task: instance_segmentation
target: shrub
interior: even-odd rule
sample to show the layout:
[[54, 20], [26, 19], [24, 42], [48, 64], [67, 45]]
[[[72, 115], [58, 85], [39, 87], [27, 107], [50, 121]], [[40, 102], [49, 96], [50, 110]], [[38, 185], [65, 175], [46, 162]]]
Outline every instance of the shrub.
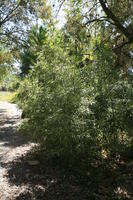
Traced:
[[67, 54], [58, 46], [51, 46], [47, 48], [47, 54], [45, 47], [42, 51], [38, 59], [38, 61], [29, 77], [24, 81], [19, 90], [18, 99], [27, 116], [30, 129], [33, 135], [42, 145], [49, 155], [56, 155], [65, 159], [66, 160], [73, 160], [78, 158], [87, 160], [91, 160], [97, 158], [102, 158], [102, 154], [103, 150], [117, 154], [121, 147], [129, 145], [131, 136], [130, 137], [128, 128], [131, 123], [132, 113], [127, 114], [131, 107], [132, 98], [131, 85], [127, 80], [123, 81], [120, 75], [120, 70], [114, 68], [114, 56], [110, 49], [100, 43], [95, 43], [94, 60], [93, 64], [85, 67], [81, 70], [79, 69], [69, 61]]

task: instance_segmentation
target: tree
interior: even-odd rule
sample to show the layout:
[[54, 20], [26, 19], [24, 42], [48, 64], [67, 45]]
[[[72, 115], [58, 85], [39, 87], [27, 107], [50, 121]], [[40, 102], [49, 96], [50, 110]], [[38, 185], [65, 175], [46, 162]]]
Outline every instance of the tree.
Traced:
[[0, 81], [2, 81], [2, 80], [6, 74], [9, 67], [10, 68], [11, 68], [13, 61], [13, 56], [11, 52], [6, 48], [4, 46], [0, 45], [1, 48], [0, 53]]
[[[132, 20], [133, 16], [132, 12], [133, 4], [132, 0], [119, 1], [113, 0], [96, 0], [92, 1], [92, 0], [89, 1], [83, 0], [79, 1], [77, 1], [77, 3], [82, 9], [82, 15], [84, 18], [85, 22], [84, 24], [88, 26], [89, 26], [93, 23], [103, 22], [107, 25], [105, 26], [112, 26], [117, 29], [117, 34], [118, 32], [125, 36], [127, 40], [123, 42], [120, 46], [124, 46], [125, 45], [133, 42], [133, 24]], [[71, 0], [68, 1], [62, 0], [61, 3], [60, 7], [66, 2], [71, 2]]]
[[126, 37], [127, 41], [125, 41], [122, 43], [121, 43], [119, 47], [121, 47], [127, 44], [133, 43], [133, 26], [132, 17], [133, 17], [131, 9], [132, 9], [132, 1], [128, 1], [128, 0], [120, 2], [116, 1], [111, 1], [111, 3], [107, 3], [109, 2], [103, 0], [99, 0], [101, 6], [107, 17], [107, 18], [111, 19], [114, 23], [114, 24], [119, 31]]
[[131, 60], [130, 52], [132, 48], [133, 40], [133, 24], [132, 20], [133, 16], [132, 11], [133, 2], [128, 0], [124, 1], [107, 1], [99, 0], [99, 2], [106, 16], [106, 18], [110, 19], [113, 23], [112, 25], [110, 22], [109, 26], [111, 26], [111, 32], [113, 40], [113, 43], [112, 48], [116, 55], [117, 55], [116, 66], [120, 66], [125, 68], [126, 69], [131, 63], [132, 58]]
[[14, 45], [25, 44], [25, 39], [27, 31], [28, 29], [29, 31], [31, 27], [35, 21], [37, 21], [38, 18], [41, 17], [40, 11], [40, 7], [41, 7], [45, 16], [47, 15], [48, 10], [49, 10], [45, 0], [36, 0], [38, 1], [32, 0], [17, 0], [13, 1], [7, 0], [2, 0], [0, 3], [0, 42], [3, 43], [1, 42], [5, 43], [10, 46], [10, 47]]
[[[132, 52], [133, 38], [133, 13], [132, 15], [133, 2], [130, 0], [121, 1], [111, 0], [105, 0], [107, 1], [101, 0], [97, 0], [91, 1], [81, 0], [74, 3], [76, 4], [78, 10], [80, 7], [80, 14], [82, 17], [82, 25], [79, 30], [83, 29], [82, 30], [86, 28], [92, 36], [101, 34], [101, 37], [103, 41], [103, 43], [108, 43], [112, 49], [113, 51], [116, 55], [116, 67], [123, 69], [126, 71], [128, 66], [132, 65], [132, 59], [130, 53], [131, 50]], [[67, 3], [71, 3], [76, 1], [69, 0], [62, 0], [60, 4], [59, 9], [64, 3], [65, 7]]]
[[[123, 57], [125, 61], [125, 56], [117, 54], [121, 49], [128, 52], [129, 48], [125, 45], [120, 48], [117, 44], [121, 44], [123, 36], [126, 37], [117, 27], [117, 23], [107, 16], [101, 11], [102, 7], [99, 1], [90, 2], [82, 0], [75, 1], [71, 0], [67, 6], [66, 23], [64, 27], [59, 31], [56, 27], [46, 30], [41, 28], [41, 30], [33, 29], [28, 38], [28, 46], [24, 50], [24, 58], [23, 63], [27, 74], [27, 65], [30, 70], [29, 75], [25, 78], [20, 87], [18, 93], [18, 101], [24, 112], [27, 120], [24, 126], [42, 145], [43, 150], [47, 151], [47, 155], [53, 156], [57, 156], [63, 159], [67, 162], [74, 161], [78, 158], [83, 166], [101, 159], [103, 162], [103, 156], [102, 151], [105, 150], [110, 156], [112, 152], [116, 155], [127, 148], [132, 145], [132, 138], [131, 134], [132, 126], [132, 85], [128, 77], [124, 77], [122, 68], [120, 68], [118, 62], [116, 68], [116, 59]], [[114, 5], [116, 6], [118, 2], [112, 1], [116, 4], [110, 4], [109, 8], [105, 2], [106, 7], [113, 13], [117, 14], [120, 24], [126, 18], [122, 16], [121, 6], [116, 13]], [[86, 56], [90, 56], [93, 62], [86, 62], [81, 68], [81, 64]], [[89, 6], [92, 6], [89, 15], [87, 11]], [[116, 41], [119, 35], [120, 41]]]
[[47, 30], [41, 26], [39, 28], [36, 26], [34, 26], [29, 32], [26, 46], [23, 48], [23, 52], [20, 53], [21, 65], [20, 70], [21, 68], [21, 75], [24, 76], [28, 74], [29, 72], [29, 71], [36, 62], [40, 51], [41, 51], [43, 45], [45, 44], [47, 36]]

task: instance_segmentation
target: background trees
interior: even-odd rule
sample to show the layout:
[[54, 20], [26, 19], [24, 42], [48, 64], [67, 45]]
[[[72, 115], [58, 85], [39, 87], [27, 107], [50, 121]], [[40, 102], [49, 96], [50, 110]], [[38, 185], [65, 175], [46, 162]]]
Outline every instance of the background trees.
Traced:
[[29, 33], [26, 46], [25, 47], [23, 51], [22, 53], [21, 51], [21, 68], [20, 66], [21, 71], [21, 75], [25, 75], [29, 73], [29, 71], [32, 67], [37, 61], [37, 58], [39, 54], [40, 51], [41, 53], [41, 49], [42, 47], [45, 43], [47, 31], [45, 27], [44, 29], [41, 25], [39, 28], [36, 26], [34, 26]]
[[[80, 9], [84, 26], [90, 30], [92, 34], [99, 34], [99, 30], [101, 29], [101, 33], [103, 37], [103, 42], [108, 42], [113, 50], [117, 56], [117, 66], [123, 67], [121, 66], [125, 65], [125, 63], [123, 57], [124, 54], [125, 56], [126, 63], [130, 64], [131, 62], [131, 57], [129, 53], [132, 49], [133, 37], [133, 32], [132, 11], [132, 1], [129, 0], [125, 1], [115, 1], [113, 0], [109, 1], [99, 0], [93, 1], [89, 1], [81, 0], [83, 1], [78, 1], [76, 2], [78, 10], [79, 9]], [[70, 1], [62, 1], [64, 4]], [[126, 61], [128, 60], [129, 62]]]
[[[20, 69], [21, 84], [18, 90], [17, 97], [17, 101], [24, 111], [26, 119], [22, 127], [26, 131], [32, 133], [32, 137], [39, 141], [43, 149], [50, 157], [55, 156], [62, 159], [66, 162], [76, 163], [78, 158], [79, 164], [88, 166], [92, 162], [98, 160], [103, 161], [105, 152], [107, 157], [113, 156], [120, 156], [123, 152], [132, 148], [132, 93], [132, 79], [127, 73], [127, 69], [132, 60], [131, 56], [132, 46], [132, 19], [131, 10], [132, 2], [126, 1], [87, 1], [83, 0], [77, 1], [62, 1], [58, 9], [64, 4], [66, 9], [64, 14], [66, 17], [66, 22], [62, 28], [58, 29], [51, 13], [54, 8], [50, 8], [45, 1], [35, 3], [31, 2], [14, 2], [11, 12], [11, 18], [7, 18], [10, 22], [16, 28], [25, 21], [25, 18], [20, 19], [19, 23], [15, 22], [18, 16], [18, 10], [22, 12], [22, 5], [26, 9], [28, 20], [32, 17], [41, 17], [41, 25], [34, 26], [28, 31], [21, 49], [19, 49]], [[1, 25], [3, 32], [7, 27], [6, 22]], [[22, 29], [25, 31], [25, 24]], [[19, 41], [23, 39], [22, 35]], [[12, 16], [15, 11], [16, 14]], [[8, 16], [9, 10], [6, 16]]]
[[[3, 76], [3, 72], [5, 75], [7, 64], [10, 65], [10, 69], [14, 65], [20, 61], [19, 57], [22, 52], [22, 48], [28, 48], [29, 42], [30, 41], [27, 41], [28, 34], [32, 27], [33, 26], [38, 24], [39, 22], [38, 21], [41, 16], [45, 22], [46, 23], [51, 14], [49, 5], [46, 5], [46, 1], [44, 0], [35, 1], [33, 0], [22, 0], [8, 1], [2, 0], [0, 3], [0, 43], [1, 53], [0, 51], [1, 56], [0, 63], [1, 61], [0, 72], [1, 79]], [[45, 17], [41, 15], [43, 11], [45, 13]]]
[[[37, 23], [38, 20], [41, 16], [44, 20], [45, 17], [45, 22], [49, 15], [50, 18], [50, 9], [48, 5], [46, 5], [46, 1], [44, 0], [36, 0], [38, 1], [30, 0], [16, 0], [14, 1], [2, 0], [0, 4], [0, 41], [7, 44], [8, 45], [13, 47], [17, 45], [21, 45], [25, 44], [26, 41], [27, 31], [30, 30], [33, 25], [33, 24]], [[44, 17], [43, 15], [44, 13]]]

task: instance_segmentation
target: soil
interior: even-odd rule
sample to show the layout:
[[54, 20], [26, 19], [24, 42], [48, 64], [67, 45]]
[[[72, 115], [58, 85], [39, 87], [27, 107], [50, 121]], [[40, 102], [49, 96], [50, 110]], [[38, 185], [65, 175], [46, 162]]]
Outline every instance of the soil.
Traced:
[[[21, 116], [21, 112], [17, 107], [15, 104], [12, 104], [4, 102], [0, 102], [0, 200], [4, 200], [15, 199], [25, 190], [26, 190], [26, 186], [24, 185], [19, 185], [11, 184], [10, 182], [10, 178], [8, 173], [11, 169], [11, 162], [12, 164], [20, 158], [26, 155], [26, 154], [36, 145], [30, 142], [27, 143], [24, 138], [17, 134], [17, 129], [19, 125]], [[20, 170], [18, 173], [20, 174]]]
[[133, 160], [117, 160], [114, 162], [110, 162], [107, 168], [105, 168], [105, 163], [99, 168], [94, 167], [93, 171], [88, 171], [84, 176], [76, 174], [74, 169], [70, 167], [64, 168], [63, 165], [55, 160], [54, 161], [48, 161], [47, 156], [41, 155], [38, 152], [38, 144], [29, 141], [20, 134], [17, 130], [21, 121], [21, 112], [16, 105], [4, 102], [0, 102], [0, 200], [133, 200]]

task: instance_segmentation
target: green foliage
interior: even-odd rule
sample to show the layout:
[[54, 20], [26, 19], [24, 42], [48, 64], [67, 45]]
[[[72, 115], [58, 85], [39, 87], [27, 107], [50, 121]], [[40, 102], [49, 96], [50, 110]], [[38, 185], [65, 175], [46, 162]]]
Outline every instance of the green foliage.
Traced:
[[20, 82], [21, 81], [18, 75], [17, 74], [13, 74], [13, 72], [8, 72], [4, 78], [3, 79], [1, 83], [1, 88], [2, 88], [7, 91], [15, 91], [19, 88]]
[[43, 47], [37, 62], [28, 78], [26, 78], [19, 89], [18, 96], [19, 103], [23, 109], [28, 120], [29, 129], [35, 138], [39, 140], [45, 150], [51, 155], [57, 155], [64, 158], [66, 160], [73, 160], [77, 158], [88, 160], [91, 160], [97, 158], [102, 158], [102, 153], [105, 149], [107, 152], [116, 154], [120, 151], [120, 147], [124, 148], [131, 144], [131, 134], [130, 136], [132, 125], [131, 126], [132, 116], [132, 91], [131, 83], [122, 78], [120, 70], [114, 68], [115, 60], [115, 56], [107, 45], [102, 44], [99, 38], [92, 41], [93, 63], [85, 66], [82, 70], [77, 67], [77, 63], [74, 64], [69, 57], [67, 52], [65, 52], [61, 45], [61, 36], [58, 38], [53, 36], [53, 38], [48, 38], [47, 43]]
[[[30, 118], [29, 123], [35, 122], [33, 127], [34, 133], [39, 139], [41, 141], [45, 142], [46, 147], [51, 151], [56, 154], [71, 154], [76, 147], [76, 130], [74, 130], [74, 115], [79, 106], [80, 102], [81, 95], [80, 95], [82, 87], [78, 70], [73, 66], [70, 65], [69, 61], [66, 60], [66, 56], [58, 46], [58, 54], [57, 51], [57, 47], [52, 47], [55, 48], [50, 51], [46, 60], [44, 60], [45, 52], [40, 55], [39, 60], [33, 71], [33, 80], [26, 81], [26, 86], [28, 81], [27, 98], [25, 99], [24, 106], [28, 118]], [[50, 54], [54, 56], [54, 60], [50, 57]]]
[[17, 0], [13, 1], [7, 0], [2, 0], [0, 3], [1, 12], [0, 19], [0, 42], [5, 44], [8, 45], [8, 48], [12, 49], [17, 47], [22, 48], [22, 47], [25, 43], [27, 35], [27, 33], [35, 23], [35, 20], [37, 23], [38, 19], [42, 19], [46, 22], [50, 22], [51, 16], [51, 12], [50, 5], [47, 4], [47, 0]]
[[14, 102], [15, 97], [15, 93], [14, 92], [0, 91], [0, 101], [4, 102], [2, 101], [10, 102]]
[[7, 74], [7, 72], [12, 63], [13, 61], [13, 56], [11, 52], [6, 48], [5, 49], [4, 45], [0, 45], [1, 50], [0, 51], [0, 83], [2, 81]]
[[29, 36], [27, 41], [27, 45], [23, 52], [22, 54], [21, 52], [21, 72], [22, 70], [21, 75], [23, 75], [24, 76], [28, 74], [34, 64], [35, 63], [36, 63], [38, 55], [41, 50], [41, 48], [45, 42], [46, 40], [46, 38], [47, 30], [41, 26], [39, 29], [36, 25], [35, 28], [34, 26], [30, 32], [29, 31]]
[[76, 1], [78, 2], [72, 1], [71, 3], [71, 0], [68, 4], [68, 9], [66, 13], [66, 17], [67, 21], [63, 29], [64, 33], [64, 46], [65, 50], [67, 50], [69, 55], [69, 59], [71, 59], [71, 62], [76, 63], [78, 68], [82, 68], [84, 66], [84, 62], [85, 58], [89, 60], [89, 51], [90, 35], [89, 30], [87, 30], [85, 26], [84, 26], [82, 13], [81, 10], [81, 1]]
[[[67, 5], [66, 19], [67, 21], [62, 30], [58, 30], [53, 26], [35, 27], [29, 33], [27, 43], [28, 46], [24, 48], [21, 58], [22, 67], [21, 65], [22, 74], [25, 78], [22, 81], [18, 91], [17, 98], [19, 104], [23, 110], [26, 119], [23, 124], [22, 128], [29, 132], [42, 146], [42, 148], [46, 151], [48, 156], [57, 156], [63, 159], [67, 162], [78, 162], [82, 166], [86, 163], [87, 166], [93, 160], [102, 160], [106, 157], [112, 155], [116, 156], [130, 148], [131, 151], [133, 145], [132, 134], [132, 129], [133, 109], [132, 100], [133, 96], [132, 85], [132, 81], [126, 73], [127, 67], [130, 62], [129, 51], [132, 47], [125, 46], [121, 51], [122, 47], [114, 48], [124, 43], [123, 36], [114, 25], [115, 21], [105, 18], [102, 12], [98, 13], [98, 5], [94, 0], [95, 5], [86, 1], [69, 1]], [[108, 8], [117, 13], [116, 17], [123, 23], [126, 16], [123, 16], [120, 10], [122, 3], [114, 1], [114, 5], [106, 4]], [[96, 23], [92, 28], [88, 21]], [[89, 16], [87, 10], [90, 5], [90, 9]], [[119, 5], [119, 7], [114, 6]]]

